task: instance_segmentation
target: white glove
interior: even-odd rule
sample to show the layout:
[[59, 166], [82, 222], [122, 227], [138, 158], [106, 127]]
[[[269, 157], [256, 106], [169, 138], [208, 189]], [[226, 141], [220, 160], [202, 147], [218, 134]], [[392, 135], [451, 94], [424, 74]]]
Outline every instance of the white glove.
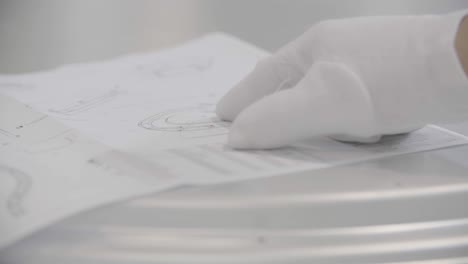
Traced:
[[233, 148], [275, 148], [303, 139], [315, 136], [329, 136], [344, 141], [377, 142], [382, 135], [406, 133], [430, 123], [457, 120], [468, 118], [468, 81], [455, 51], [454, 42], [459, 25], [467, 11], [446, 15], [411, 16], [403, 17], [367, 17], [326, 21], [313, 26], [309, 31], [271, 56], [259, 62], [254, 71], [222, 98], [217, 107], [217, 114], [221, 119], [234, 122], [230, 130], [229, 143]]

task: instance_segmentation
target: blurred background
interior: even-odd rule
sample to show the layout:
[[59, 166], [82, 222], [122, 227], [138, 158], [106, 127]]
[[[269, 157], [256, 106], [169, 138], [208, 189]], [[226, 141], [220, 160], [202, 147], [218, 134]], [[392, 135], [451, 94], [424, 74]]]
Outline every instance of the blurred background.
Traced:
[[108, 59], [119, 55], [136, 52], [148, 52], [174, 45], [212, 31], [223, 31], [234, 35], [268, 50], [272, 51], [300, 34], [317, 21], [332, 18], [365, 15], [441, 13], [459, 9], [468, 8], [468, 0], [356, 0], [352, 1], [334, 0], [74, 0], [0, 0], [0, 73], [13, 73], [28, 72], [46, 69], [69, 63]]

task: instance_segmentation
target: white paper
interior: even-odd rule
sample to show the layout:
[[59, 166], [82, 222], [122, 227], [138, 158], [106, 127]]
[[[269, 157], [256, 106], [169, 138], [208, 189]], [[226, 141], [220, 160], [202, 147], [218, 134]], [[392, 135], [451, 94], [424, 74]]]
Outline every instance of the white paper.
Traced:
[[[311, 139], [286, 148], [270, 151], [234, 151], [225, 146], [229, 124], [218, 120], [213, 112], [216, 102], [236, 83], [245, 76], [266, 53], [250, 45], [223, 34], [213, 34], [177, 48], [154, 54], [128, 56], [105, 62], [67, 66], [48, 72], [16, 76], [0, 76], [0, 91], [36, 108], [43, 114], [24, 109], [12, 110], [7, 114], [2, 113], [0, 123], [1, 154], [0, 161], [3, 181], [0, 186], [3, 201], [8, 201], [8, 197], [25, 197], [27, 203], [19, 208], [0, 211], [0, 229], [8, 235], [0, 237], [0, 245], [16, 234], [24, 234], [68, 214], [103, 203], [180, 184], [209, 184], [285, 174], [300, 170], [317, 169], [390, 156], [464, 144], [468, 143], [467, 137], [433, 126], [429, 126], [408, 135], [388, 137], [378, 144], [345, 144], [325, 138]], [[28, 136], [15, 137], [19, 126], [21, 131], [29, 131]], [[19, 218], [15, 215], [23, 209], [29, 213]], [[65, 126], [53, 121], [44, 113], [62, 122]], [[39, 175], [31, 181], [23, 175]], [[96, 140], [90, 142], [80, 132]], [[31, 192], [25, 196], [16, 193]], [[140, 183], [149, 181], [146, 187]]]
[[[210, 142], [211, 136], [227, 134], [225, 124], [217, 121], [213, 113], [214, 105], [221, 96], [252, 69], [256, 63], [265, 53], [249, 45], [220, 34], [215, 34], [178, 48], [155, 54], [141, 55], [125, 57], [109, 62], [67, 66], [48, 73], [15, 77], [0, 77], [0, 90], [41, 111], [62, 121], [67, 125], [82, 131], [101, 142], [126, 151], [141, 147], [146, 148], [163, 148]], [[201, 124], [191, 124], [199, 121]]]
[[163, 150], [146, 152], [145, 157], [156, 162], [173, 174], [183, 178], [185, 183], [206, 184], [234, 181], [292, 173], [300, 171], [325, 168], [386, 157], [464, 144], [468, 142], [465, 137], [436, 126], [431, 125], [409, 134], [384, 137], [378, 144], [354, 144], [338, 142], [328, 138], [318, 138], [305, 141], [280, 149], [264, 151], [235, 151], [225, 146], [224, 141], [215, 142], [187, 147], [171, 148]]
[[[162, 168], [141, 159], [136, 160], [101, 144], [88, 139], [78, 132], [43, 114], [37, 112], [13, 99], [0, 95], [0, 249], [30, 233], [71, 214], [99, 205], [126, 198], [169, 188], [177, 184], [177, 178]], [[106, 155], [106, 161], [100, 159]], [[122, 159], [126, 162], [117, 162]]]

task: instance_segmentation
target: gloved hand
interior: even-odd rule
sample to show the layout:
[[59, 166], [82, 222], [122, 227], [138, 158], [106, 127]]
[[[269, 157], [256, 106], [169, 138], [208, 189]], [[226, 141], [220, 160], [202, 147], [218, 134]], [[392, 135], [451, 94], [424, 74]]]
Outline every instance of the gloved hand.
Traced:
[[309, 137], [326, 135], [343, 141], [376, 142], [382, 135], [404, 133], [417, 129], [429, 123], [458, 120], [468, 117], [468, 81], [455, 51], [454, 43], [460, 22], [467, 11], [445, 15], [410, 16], [402, 17], [367, 17], [326, 21], [313, 26], [310, 30], [269, 57], [260, 61], [254, 71], [223, 97], [217, 106], [217, 114], [222, 120], [233, 121], [229, 137], [229, 145], [235, 148], [275, 148]]

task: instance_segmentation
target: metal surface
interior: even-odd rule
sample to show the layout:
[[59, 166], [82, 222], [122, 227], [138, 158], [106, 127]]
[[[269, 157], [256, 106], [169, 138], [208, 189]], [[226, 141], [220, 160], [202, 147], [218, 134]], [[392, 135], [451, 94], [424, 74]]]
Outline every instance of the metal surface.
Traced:
[[[468, 146], [400, 156], [329, 169], [225, 185], [205, 187], [187, 187], [89, 211], [62, 221], [5, 250], [0, 257], [1, 264], [77, 263], [295, 263], [468, 263]], [[468, 6], [466, 1], [272, 1], [88, 1], [4, 1], [0, 3], [0, 72], [20, 72], [50, 68], [63, 63], [102, 59], [130, 52], [152, 50], [179, 42], [213, 30], [226, 31], [272, 51], [320, 19], [353, 15], [443, 12]], [[468, 136], [468, 123], [445, 126]]]
[[70, 218], [52, 227], [42, 231], [16, 246], [9, 248], [3, 256], [5, 263], [383, 263], [419, 261], [437, 259], [465, 258], [457, 262], [436, 262], [441, 263], [466, 263], [468, 256], [468, 163], [450, 158], [468, 156], [468, 146], [425, 153], [407, 155], [349, 166], [226, 185], [197, 188], [187, 187], [99, 209]]

